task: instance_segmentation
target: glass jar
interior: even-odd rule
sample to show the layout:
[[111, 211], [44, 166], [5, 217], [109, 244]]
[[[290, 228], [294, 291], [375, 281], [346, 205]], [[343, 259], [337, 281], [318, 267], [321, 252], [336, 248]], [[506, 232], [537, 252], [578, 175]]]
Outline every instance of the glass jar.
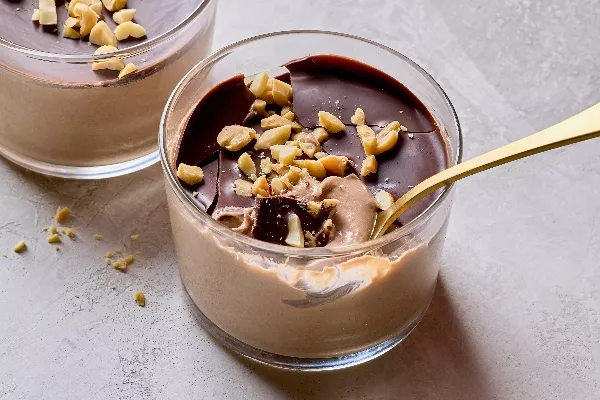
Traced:
[[461, 132], [456, 114], [448, 98], [436, 82], [416, 64], [398, 52], [368, 40], [338, 33], [311, 31], [294, 31], [268, 34], [238, 42], [215, 53], [193, 68], [178, 85], [168, 102], [162, 118], [159, 139], [174, 240], [183, 285], [195, 305], [203, 327], [230, 349], [257, 361], [279, 367], [310, 370], [336, 369], [363, 362], [384, 353], [405, 338], [421, 319], [431, 300], [437, 280], [440, 258], [452, 201], [452, 186], [443, 189], [432, 204], [411, 222], [382, 238], [357, 245], [328, 248], [294, 248], [267, 243], [231, 231], [194, 206], [176, 178], [175, 151], [190, 114], [203, 95], [222, 81], [241, 73], [249, 76], [278, 67], [291, 60], [315, 54], [332, 54], [350, 57], [379, 69], [399, 80], [423, 102], [435, 119], [447, 145], [449, 166], [461, 161]]
[[[127, 174], [144, 168], [158, 161], [156, 134], [163, 108], [174, 87], [195, 64], [208, 54], [211, 48], [217, 0], [199, 0], [191, 8], [192, 12], [180, 23], [163, 33], [142, 42], [106, 55], [82, 55], [51, 53], [27, 48], [0, 38], [0, 154], [24, 167], [40, 173], [68, 178], [97, 179]], [[114, 71], [92, 71], [92, 63], [115, 56], [121, 57], [125, 63], [134, 63], [139, 69], [121, 80]], [[96, 47], [90, 45], [90, 54]]]

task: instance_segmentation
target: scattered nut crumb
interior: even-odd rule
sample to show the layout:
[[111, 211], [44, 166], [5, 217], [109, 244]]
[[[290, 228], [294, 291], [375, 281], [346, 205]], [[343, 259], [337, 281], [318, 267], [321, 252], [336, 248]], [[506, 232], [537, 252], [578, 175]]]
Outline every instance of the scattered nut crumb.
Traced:
[[103, 239], [103, 237], [99, 234], [94, 234], [93, 239], [94, 237], [94, 239], [99, 241]]
[[48, 236], [47, 241], [49, 243], [61, 243], [61, 241], [59, 236], [56, 232], [55, 234], [50, 234], [52, 235]]
[[35, 8], [32, 14], [31, 20], [34, 21], [39, 22], [40, 14], [40, 10]]
[[113, 57], [102, 61], [97, 61], [92, 63], [92, 71], [103, 70], [109, 70], [120, 71], [125, 68], [125, 64], [121, 59], [117, 57]]
[[105, 255], [106, 258], [109, 258], [113, 257], [114, 253], [113, 255], [113, 252], [108, 251]]
[[57, 252], [60, 251], [60, 246], [57, 245], [55, 248], [55, 249]]
[[130, 235], [132, 236], [130, 237], [132, 241], [137, 241], [139, 237], [139, 235], [137, 234], [132, 234], [134, 235]]
[[326, 129], [330, 133], [337, 133], [343, 130], [345, 126], [341, 120], [332, 114], [328, 112], [324, 111], [319, 111], [318, 114], [319, 121], [322, 127]]
[[72, 228], [64, 227], [62, 229], [61, 227], [61, 232], [67, 236], [71, 238], [76, 238], [74, 237], [76, 236]]
[[107, 265], [111, 265], [112, 261], [110, 258], [105, 258], [105, 262]]
[[13, 247], [13, 251], [16, 253], [21, 253], [27, 250], [27, 246], [25, 241], [23, 240], [21, 240]]
[[184, 182], [189, 185], [195, 185], [203, 181], [204, 175], [203, 171], [200, 167], [188, 165], [183, 163], [180, 163], [177, 170], [177, 177]]
[[53, 225], [49, 227], [48, 230], [50, 234], [58, 234], [57, 227]]
[[341, 203], [339, 199], [324, 199], [323, 201], [323, 205], [328, 208], [332, 208], [337, 206]]
[[120, 258], [113, 262], [112, 265], [114, 268], [123, 272], [126, 272], [128, 266], [132, 264], [135, 260], [134, 256], [133, 255], [129, 255], [123, 258]]
[[274, 177], [271, 181], [271, 189], [273, 193], [273, 194], [277, 195], [281, 194], [287, 190], [286, 186], [283, 182], [281, 178], [277, 177]]
[[137, 304], [142, 307], [145, 307], [146, 303], [146, 299], [143, 293], [138, 291], [134, 293], [134, 299]]
[[118, 249], [113, 252], [116, 254], [121, 254], [121, 250], [119, 249]]
[[59, 206], [56, 212], [55, 219], [58, 223], [62, 223], [63, 222], [69, 217], [71, 212], [69, 208], [65, 207]]

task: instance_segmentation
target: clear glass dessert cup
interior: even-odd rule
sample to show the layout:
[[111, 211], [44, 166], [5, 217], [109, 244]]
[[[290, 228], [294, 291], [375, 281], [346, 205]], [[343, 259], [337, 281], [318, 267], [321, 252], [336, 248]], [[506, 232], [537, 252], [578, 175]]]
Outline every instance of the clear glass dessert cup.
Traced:
[[162, 118], [159, 139], [174, 240], [183, 285], [194, 304], [202, 326], [228, 348], [253, 360], [277, 367], [304, 370], [337, 369], [361, 363], [385, 353], [404, 339], [422, 318], [432, 298], [438, 274], [440, 257], [451, 207], [453, 187], [446, 187], [423, 213], [406, 225], [379, 239], [356, 245], [331, 248], [294, 248], [267, 243], [231, 231], [194, 206], [177, 179], [175, 165], [177, 145], [191, 112], [204, 94], [219, 83], [240, 73], [250, 76], [259, 72], [268, 71], [291, 60], [315, 54], [332, 54], [350, 57], [375, 67], [398, 79], [423, 102], [433, 116], [447, 144], [449, 166], [461, 161], [461, 134], [458, 119], [450, 101], [438, 84], [420, 67], [398, 52], [369, 40], [338, 33], [315, 31], [292, 31], [262, 35], [233, 44], [213, 54], [194, 67], [179, 84], [169, 99]]
[[[79, 179], [97, 179], [118, 176], [137, 171], [155, 163], [159, 158], [156, 139], [156, 132], [164, 106], [174, 87], [191, 68], [211, 51], [217, 0], [198, 0], [198, 4], [187, 18], [166, 32], [143, 42], [106, 55], [95, 56], [51, 53], [29, 49], [0, 38], [0, 154], [19, 165], [42, 174]], [[133, 63], [139, 68], [135, 73], [119, 80], [116, 73], [92, 72], [92, 63], [115, 56], [121, 57], [125, 63]]]

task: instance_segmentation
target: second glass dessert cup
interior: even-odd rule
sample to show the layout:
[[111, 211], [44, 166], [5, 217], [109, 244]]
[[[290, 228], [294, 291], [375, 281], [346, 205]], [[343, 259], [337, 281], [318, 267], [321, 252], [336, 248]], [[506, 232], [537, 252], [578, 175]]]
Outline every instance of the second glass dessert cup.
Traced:
[[177, 146], [190, 114], [203, 95], [219, 83], [240, 73], [250, 76], [263, 71], [271, 71], [291, 60], [318, 54], [333, 54], [352, 58], [375, 67], [400, 81], [421, 100], [433, 116], [446, 143], [449, 167], [461, 161], [461, 133], [457, 117], [449, 100], [437, 83], [415, 63], [396, 51], [371, 41], [343, 34], [314, 31], [294, 31], [268, 34], [238, 42], [215, 53], [193, 68], [175, 89], [164, 111], [159, 135], [161, 159], [166, 178], [166, 188], [174, 239], [182, 282], [193, 303], [204, 328], [231, 350], [257, 361], [278, 367], [306, 370], [337, 369], [364, 362], [386, 352], [402, 341], [420, 321], [432, 298], [439, 270], [439, 263], [452, 201], [452, 187], [444, 188], [425, 211], [409, 223], [377, 240], [350, 246], [299, 249], [267, 243], [233, 232], [196, 207], [183, 189], [176, 176]]
[[[185, 19], [168, 31], [143, 42], [106, 55], [59, 54], [30, 49], [0, 38], [0, 155], [26, 168], [43, 174], [76, 179], [100, 179], [122, 175], [140, 170], [159, 161], [155, 133], [166, 101], [175, 86], [187, 72], [211, 51], [217, 0], [198, 0], [195, 9]], [[125, 63], [135, 63], [139, 70], [123, 79], [117, 79], [116, 73], [96, 73], [92, 71], [92, 63], [116, 56], [121, 57]], [[95, 47], [90, 46], [90, 54]]]

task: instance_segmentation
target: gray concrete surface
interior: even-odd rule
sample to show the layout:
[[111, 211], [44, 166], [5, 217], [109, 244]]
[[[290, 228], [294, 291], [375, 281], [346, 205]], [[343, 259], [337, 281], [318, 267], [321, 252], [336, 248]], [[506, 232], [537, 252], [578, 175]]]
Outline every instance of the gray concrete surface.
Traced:
[[[40, 177], [0, 160], [0, 252], [9, 256], [0, 260], [0, 399], [288, 399], [598, 399], [600, 394], [600, 139], [551, 152], [471, 178], [459, 184], [439, 285], [433, 304], [421, 324], [403, 344], [375, 362], [346, 371], [316, 374], [302, 374], [273, 370], [246, 362], [223, 350], [199, 328], [184, 297], [177, 273], [160, 168], [154, 167], [134, 175], [102, 182], [70, 182]], [[359, 0], [251, 1], [221, 0], [215, 39], [218, 46], [260, 32], [297, 28], [333, 29], [369, 37], [394, 47], [423, 65], [444, 87], [457, 108], [464, 130], [467, 158], [539, 130], [600, 101], [600, 0], [405, 1]], [[49, 223], [58, 204], [69, 205], [75, 213], [72, 223], [80, 239], [65, 243], [59, 253], [46, 243], [41, 228]], [[104, 266], [103, 253], [116, 248], [128, 248], [142, 253], [127, 275]], [[25, 237], [31, 249], [21, 257], [11, 252], [12, 244]], [[148, 305], [143, 310], [131, 301], [134, 289], [147, 293]], [[140, 240], [132, 246], [128, 237], [139, 232]], [[92, 234], [102, 233], [104, 241], [93, 241]]]

